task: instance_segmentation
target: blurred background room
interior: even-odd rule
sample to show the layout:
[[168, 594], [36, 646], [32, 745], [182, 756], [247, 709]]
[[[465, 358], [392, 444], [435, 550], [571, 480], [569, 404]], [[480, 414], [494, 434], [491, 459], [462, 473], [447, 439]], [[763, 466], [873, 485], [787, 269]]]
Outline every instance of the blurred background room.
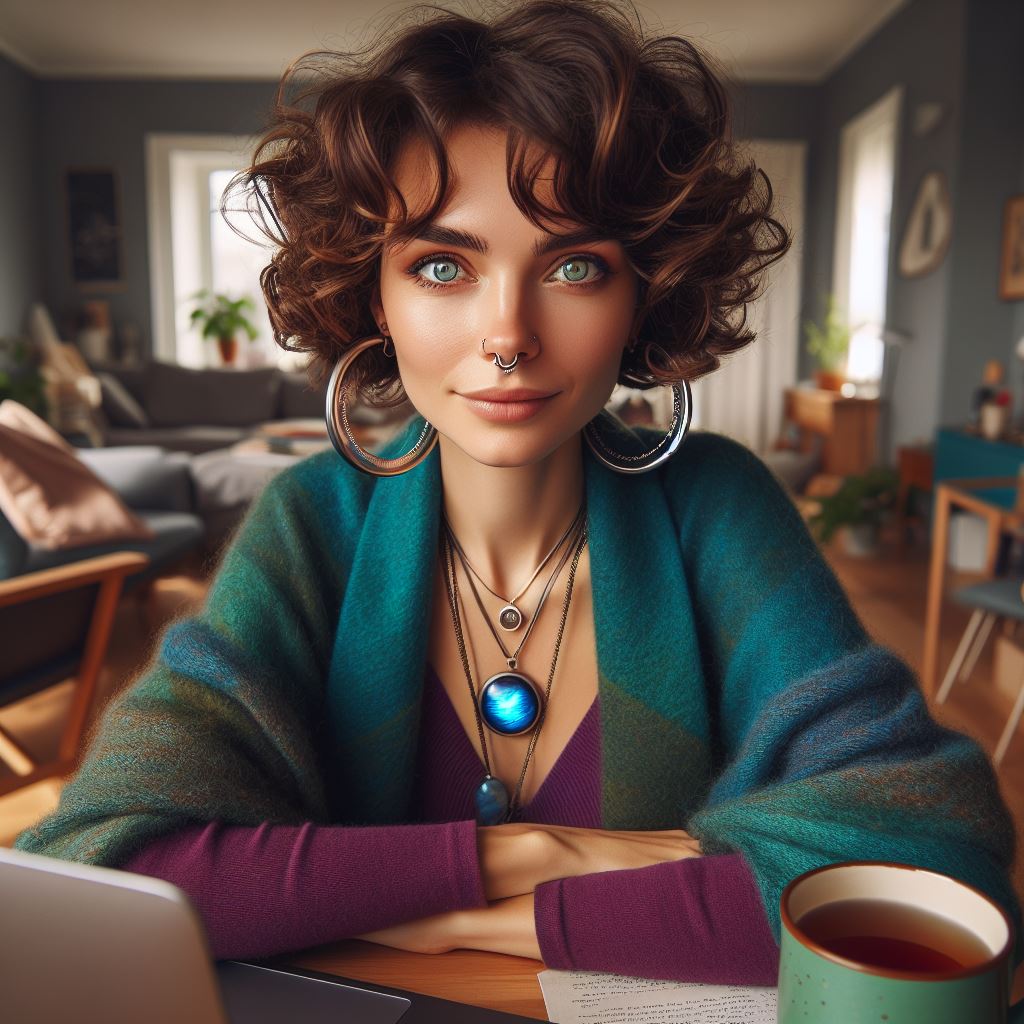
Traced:
[[[0, 845], [51, 808], [105, 702], [141, 669], [166, 623], [200, 603], [224, 545], [252, 500], [273, 473], [326, 446], [322, 392], [308, 385], [300, 357], [275, 347], [258, 280], [269, 250], [237, 236], [217, 209], [226, 183], [248, 160], [287, 64], [306, 51], [357, 47], [406, 4], [362, 0], [293, 0], [284, 6], [236, 0], [0, 0], [0, 401], [0, 531]], [[691, 37], [719, 60], [731, 78], [737, 140], [769, 177], [795, 242], [747, 313], [761, 338], [694, 386], [694, 427], [731, 435], [763, 457], [792, 495], [868, 629], [914, 667], [937, 718], [974, 736], [995, 760], [1006, 800], [1024, 832], [1024, 738], [1017, 726], [1024, 697], [1024, 499], [1024, 168], [1024, 4], [1016, 0], [651, 0], [636, 8], [652, 27]], [[628, 423], [664, 421], [666, 396], [617, 388], [613, 406]], [[397, 415], [364, 409], [356, 424], [370, 444], [394, 430]], [[73, 506], [83, 493], [113, 502], [113, 516], [84, 524]], [[19, 516], [12, 506], [29, 481], [44, 516]]]

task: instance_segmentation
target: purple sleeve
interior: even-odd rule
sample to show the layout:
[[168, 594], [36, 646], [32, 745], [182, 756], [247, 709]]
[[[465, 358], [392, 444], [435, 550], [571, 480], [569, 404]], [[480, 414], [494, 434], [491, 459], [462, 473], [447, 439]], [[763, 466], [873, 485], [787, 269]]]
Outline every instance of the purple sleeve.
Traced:
[[682, 859], [642, 868], [589, 874], [542, 884], [535, 892], [535, 924], [542, 957], [548, 967], [567, 970], [588, 970], [630, 976], [706, 983], [769, 986], [777, 984], [779, 954], [755, 880], [741, 854]]
[[270, 956], [344, 938], [456, 909], [483, 906], [486, 902], [478, 859], [475, 820], [448, 823], [359, 827], [300, 825], [227, 826], [217, 822], [189, 827], [153, 841], [122, 866], [124, 870], [165, 879], [188, 893], [203, 918], [215, 959]]

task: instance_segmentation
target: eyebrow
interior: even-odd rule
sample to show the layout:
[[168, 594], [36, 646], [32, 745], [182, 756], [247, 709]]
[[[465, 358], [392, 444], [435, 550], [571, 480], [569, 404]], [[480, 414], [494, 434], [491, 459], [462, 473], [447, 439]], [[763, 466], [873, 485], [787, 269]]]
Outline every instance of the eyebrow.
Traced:
[[[473, 233], [432, 223], [424, 226], [410, 241], [420, 240], [468, 249], [486, 255], [490, 251], [487, 242]], [[535, 241], [533, 247], [533, 254], [539, 257], [560, 248], [609, 240], [606, 234], [593, 227], [583, 227], [566, 234], [558, 235], [550, 234]]]

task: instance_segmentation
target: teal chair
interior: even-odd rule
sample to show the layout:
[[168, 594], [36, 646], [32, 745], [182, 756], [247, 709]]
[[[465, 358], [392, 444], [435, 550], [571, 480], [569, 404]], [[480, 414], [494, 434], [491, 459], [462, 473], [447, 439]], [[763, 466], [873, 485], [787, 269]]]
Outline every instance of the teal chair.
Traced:
[[[1013, 576], [992, 579], [958, 589], [950, 596], [958, 603], [972, 609], [971, 617], [937, 694], [936, 701], [943, 704], [956, 680], [966, 683], [997, 621], [1004, 618], [1024, 623], [1024, 577]], [[1000, 764], [1024, 712], [1024, 679], [1022, 679], [1016, 700], [993, 756], [994, 764]]]

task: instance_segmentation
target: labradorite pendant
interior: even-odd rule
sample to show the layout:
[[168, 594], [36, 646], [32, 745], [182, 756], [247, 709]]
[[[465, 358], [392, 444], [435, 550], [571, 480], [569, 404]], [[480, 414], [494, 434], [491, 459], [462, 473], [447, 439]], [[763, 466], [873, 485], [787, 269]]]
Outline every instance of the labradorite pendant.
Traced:
[[482, 686], [478, 700], [479, 710], [483, 721], [491, 731], [504, 736], [517, 736], [531, 731], [536, 725], [541, 713], [543, 698], [536, 686], [528, 677], [517, 672], [505, 671], [492, 676]]
[[488, 774], [474, 793], [478, 825], [494, 825], [504, 823], [507, 814], [509, 803], [509, 796], [503, 781]]

